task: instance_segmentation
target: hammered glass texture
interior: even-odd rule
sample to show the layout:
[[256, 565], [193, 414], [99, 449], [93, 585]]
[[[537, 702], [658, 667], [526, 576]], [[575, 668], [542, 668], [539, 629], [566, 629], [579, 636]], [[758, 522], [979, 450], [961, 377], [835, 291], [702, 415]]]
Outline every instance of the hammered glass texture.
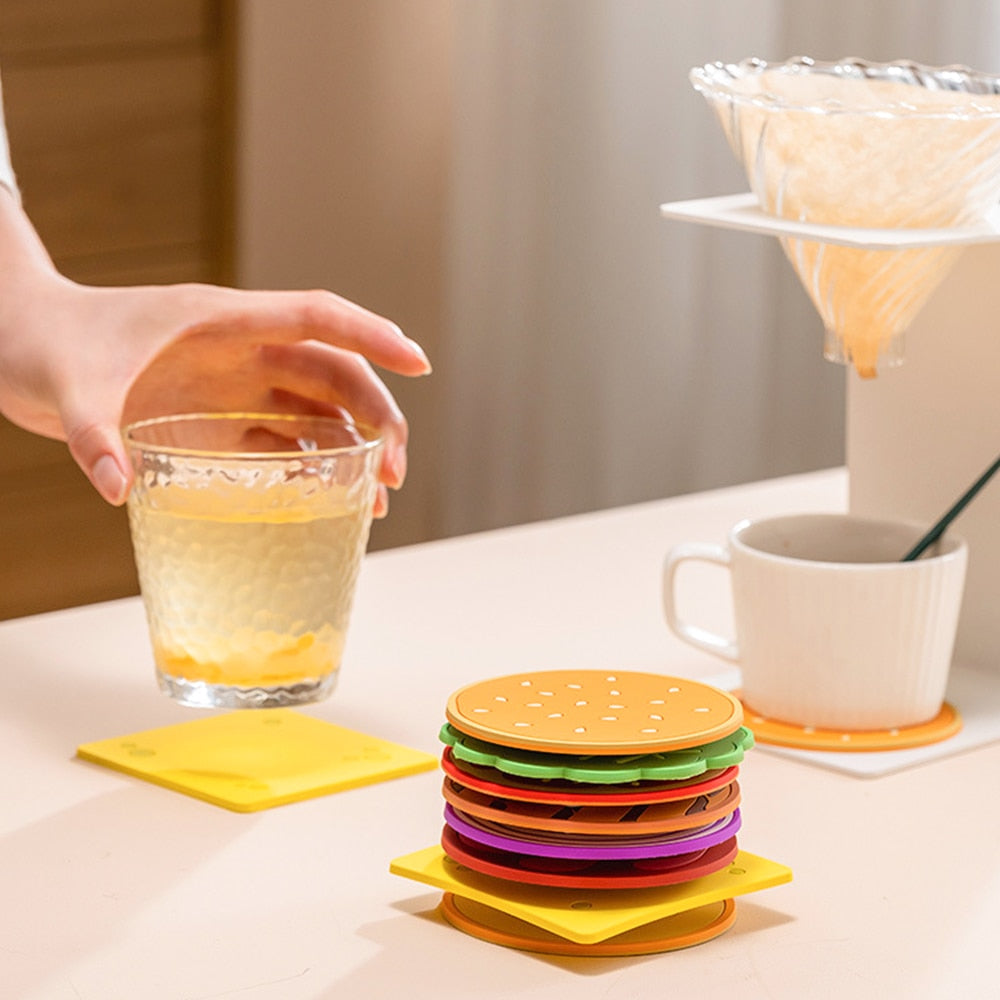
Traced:
[[[753, 58], [737, 64], [713, 63], [693, 70], [690, 79], [711, 105], [763, 211], [776, 216], [803, 222], [874, 228], [940, 228], [973, 224], [983, 218], [1000, 198], [1000, 78], [959, 67], [934, 68], [911, 63], [877, 64], [854, 59], [827, 63], [801, 57], [774, 65]], [[880, 361], [894, 364], [902, 355], [902, 333], [960, 255], [960, 249], [936, 247], [898, 250], [869, 250], [783, 237], [782, 246], [824, 322], [827, 357], [852, 364], [863, 377], [875, 375]]]
[[136, 476], [128, 507], [134, 549], [161, 689], [185, 703], [233, 707], [265, 707], [315, 701], [332, 691], [338, 671], [358, 575], [371, 521], [381, 448], [366, 443], [358, 447], [290, 453], [214, 454], [133, 440], [131, 450]]

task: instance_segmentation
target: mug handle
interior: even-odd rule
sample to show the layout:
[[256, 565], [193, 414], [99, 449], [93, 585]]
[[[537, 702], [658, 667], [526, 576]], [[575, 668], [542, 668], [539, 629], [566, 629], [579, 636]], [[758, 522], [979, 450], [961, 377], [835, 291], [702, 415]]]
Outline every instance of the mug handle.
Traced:
[[663, 603], [666, 620], [672, 631], [681, 639], [698, 648], [720, 657], [734, 662], [739, 660], [739, 648], [735, 639], [722, 636], [683, 620], [678, 616], [676, 608], [676, 575], [681, 564], [686, 561], [701, 561], [721, 565], [727, 569], [731, 569], [731, 558], [729, 550], [725, 547], [708, 543], [690, 542], [673, 547], [667, 554], [663, 569]]

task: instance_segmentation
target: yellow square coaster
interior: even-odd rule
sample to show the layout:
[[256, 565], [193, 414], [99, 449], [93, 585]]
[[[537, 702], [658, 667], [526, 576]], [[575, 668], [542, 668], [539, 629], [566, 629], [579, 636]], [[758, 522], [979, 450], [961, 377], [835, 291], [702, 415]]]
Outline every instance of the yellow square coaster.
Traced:
[[668, 916], [791, 881], [792, 873], [789, 868], [761, 857], [741, 851], [726, 869], [685, 883], [657, 888], [609, 890], [580, 890], [528, 885], [504, 881], [472, 871], [449, 858], [438, 845], [397, 859], [390, 864], [391, 872], [484, 904], [577, 943], [593, 944]]
[[77, 756], [235, 811], [255, 811], [436, 768], [437, 757], [286, 709], [278, 709], [238, 711], [82, 745], [77, 748]]

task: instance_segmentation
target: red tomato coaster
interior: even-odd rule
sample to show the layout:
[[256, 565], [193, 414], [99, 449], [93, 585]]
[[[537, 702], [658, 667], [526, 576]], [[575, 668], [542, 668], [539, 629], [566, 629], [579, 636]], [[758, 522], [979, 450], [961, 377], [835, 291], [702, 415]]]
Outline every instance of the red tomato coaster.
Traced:
[[440, 905], [441, 913], [449, 923], [471, 936], [508, 947], [551, 955], [592, 957], [619, 957], [655, 954], [700, 944], [724, 933], [736, 919], [735, 902], [731, 899], [708, 904], [658, 920], [595, 943], [581, 944], [562, 937], [481, 903], [446, 892]]
[[609, 803], [632, 805], [655, 802], [665, 802], [709, 793], [734, 781], [739, 771], [738, 765], [705, 772], [688, 779], [637, 782], [620, 785], [590, 785], [567, 780], [551, 779], [543, 780], [510, 775], [495, 768], [456, 760], [450, 747], [445, 747], [440, 764], [446, 774], [468, 787], [483, 793], [526, 802], [555, 803], [566, 805], [591, 805], [598, 798]]
[[732, 812], [740, 803], [739, 783], [734, 782], [707, 794], [667, 802], [632, 805], [602, 802], [581, 806], [572, 806], [553, 803], [521, 802], [478, 792], [447, 776], [442, 789], [444, 799], [466, 814], [508, 826], [535, 830], [613, 836], [633, 836], [689, 829], [707, 824]]
[[723, 869], [733, 861], [738, 851], [736, 837], [704, 850], [668, 858], [644, 859], [633, 861], [593, 861], [534, 857], [491, 848], [463, 837], [447, 825], [443, 830], [441, 843], [445, 853], [455, 861], [474, 871], [500, 879], [525, 884], [578, 889], [614, 889], [655, 887], [679, 884]]

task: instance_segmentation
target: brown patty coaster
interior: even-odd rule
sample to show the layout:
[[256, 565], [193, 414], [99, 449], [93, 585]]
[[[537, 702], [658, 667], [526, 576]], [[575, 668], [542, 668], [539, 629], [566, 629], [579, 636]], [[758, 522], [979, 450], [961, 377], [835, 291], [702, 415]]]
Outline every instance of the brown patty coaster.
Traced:
[[566, 671], [527, 672], [477, 682], [456, 691], [447, 702], [446, 715], [451, 725], [467, 735], [506, 747], [580, 755], [596, 754], [651, 753], [689, 748], [721, 739], [737, 730], [743, 722], [743, 708], [738, 700], [726, 692], [688, 679], [630, 671]]

